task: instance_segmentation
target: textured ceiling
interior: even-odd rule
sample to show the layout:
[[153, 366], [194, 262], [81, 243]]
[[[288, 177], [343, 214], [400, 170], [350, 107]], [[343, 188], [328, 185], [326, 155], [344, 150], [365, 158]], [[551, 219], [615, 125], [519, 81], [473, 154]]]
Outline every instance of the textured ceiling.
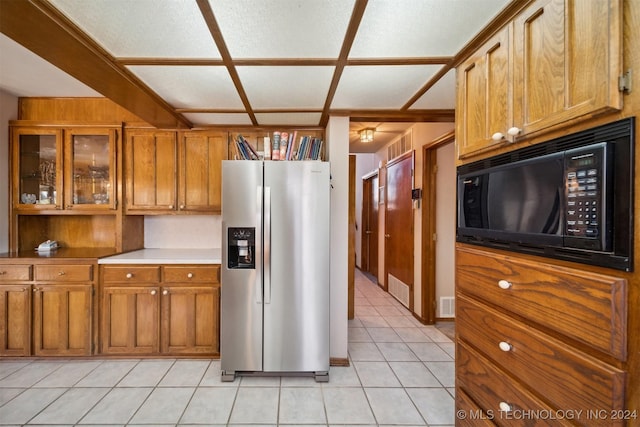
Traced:
[[[20, 31], [16, 21], [24, 20], [24, 26], [42, 27], [41, 21], [30, 21], [31, 6], [64, 32], [78, 40], [128, 84], [138, 88], [182, 127], [225, 126], [325, 126], [330, 114], [352, 116], [354, 136], [357, 126], [380, 126], [387, 121], [451, 121], [455, 103], [455, 74], [453, 63], [460, 51], [509, 4], [508, 0], [86, 0], [0, 0], [0, 44], [0, 88], [20, 96], [106, 96], [137, 113], [126, 101], [126, 95], [111, 89], [108, 72], [96, 83], [95, 77], [66, 63], [63, 36], [35, 42]], [[48, 61], [40, 60], [17, 43], [23, 45]], [[142, 118], [154, 124], [157, 113]], [[9, 3], [30, 3], [24, 10]]]

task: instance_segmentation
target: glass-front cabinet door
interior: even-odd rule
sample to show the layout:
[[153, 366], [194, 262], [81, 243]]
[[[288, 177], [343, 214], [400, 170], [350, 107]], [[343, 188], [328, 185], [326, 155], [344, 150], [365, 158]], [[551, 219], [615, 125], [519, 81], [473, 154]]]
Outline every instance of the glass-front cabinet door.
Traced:
[[110, 129], [90, 128], [92, 129], [72, 129], [65, 131], [65, 209], [94, 209], [98, 210], [115, 209], [116, 204], [114, 195], [115, 187], [115, 152], [116, 130]]
[[14, 143], [13, 150], [13, 204], [17, 209], [31, 210], [62, 209], [62, 130], [54, 129], [28, 128], [13, 129], [13, 139]]

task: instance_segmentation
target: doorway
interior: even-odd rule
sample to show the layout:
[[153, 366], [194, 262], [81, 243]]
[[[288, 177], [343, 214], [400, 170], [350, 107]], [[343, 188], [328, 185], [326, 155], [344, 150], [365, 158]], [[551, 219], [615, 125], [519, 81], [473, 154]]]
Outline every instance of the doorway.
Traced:
[[379, 217], [378, 213], [379, 205], [379, 176], [377, 170], [368, 176], [363, 177], [362, 223], [361, 252], [361, 270], [374, 278], [377, 284], [378, 270], [378, 246], [379, 230], [378, 223]]

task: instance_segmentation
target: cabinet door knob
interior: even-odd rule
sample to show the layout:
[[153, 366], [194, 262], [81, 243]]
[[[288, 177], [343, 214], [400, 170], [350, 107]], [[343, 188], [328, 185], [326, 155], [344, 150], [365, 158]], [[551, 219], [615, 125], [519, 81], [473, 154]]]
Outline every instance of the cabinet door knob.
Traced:
[[193, 279], [193, 273], [190, 272], [187, 274], [187, 278], [191, 279], [192, 277]]
[[185, 205], [183, 204], [181, 204], [180, 207], [180, 209], [185, 209]]
[[156, 295], [157, 291], [154, 289], [155, 290], [151, 290], [150, 293], [152, 295]]
[[500, 288], [505, 290], [510, 288], [512, 287], [512, 283], [506, 280], [500, 280], [499, 282], [498, 280], [498, 285]]
[[169, 293], [169, 291], [165, 289], [166, 290], [163, 290], [162, 294], [164, 295], [168, 295]]
[[63, 271], [59, 271], [58, 274], [60, 276], [64, 276], [66, 273]]
[[506, 402], [502, 401], [499, 404], [500, 411], [505, 412], [510, 412], [513, 410], [512, 405]]
[[504, 139], [506, 139], [505, 138], [504, 134], [500, 132], [497, 132], [492, 135], [492, 140], [496, 141], [500, 141]]
[[169, 205], [168, 208], [170, 209], [174, 209], [174, 205]]
[[508, 352], [512, 350], [513, 346], [509, 343], [505, 341], [501, 341], [499, 344], [500, 351], [501, 350], [505, 352]]
[[127, 273], [126, 276], [127, 279], [129, 279], [133, 277], [133, 274], [131, 273]]
[[507, 132], [510, 136], [516, 136], [520, 134], [521, 133], [521, 129], [515, 126], [508, 129]]

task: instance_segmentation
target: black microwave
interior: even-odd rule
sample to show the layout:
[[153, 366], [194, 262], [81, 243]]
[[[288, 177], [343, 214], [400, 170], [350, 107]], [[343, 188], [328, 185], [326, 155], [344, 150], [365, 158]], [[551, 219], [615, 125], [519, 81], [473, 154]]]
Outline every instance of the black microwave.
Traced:
[[634, 118], [626, 119], [458, 167], [457, 172], [458, 207], [457, 212], [457, 241], [462, 242], [631, 271], [633, 267], [633, 220]]

